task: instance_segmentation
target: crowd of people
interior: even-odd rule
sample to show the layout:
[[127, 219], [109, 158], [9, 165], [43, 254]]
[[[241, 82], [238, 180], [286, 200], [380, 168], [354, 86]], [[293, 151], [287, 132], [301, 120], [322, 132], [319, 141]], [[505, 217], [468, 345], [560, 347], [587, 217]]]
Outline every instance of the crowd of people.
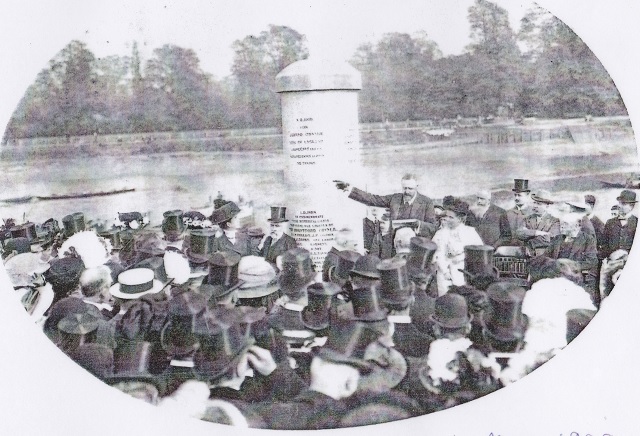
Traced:
[[[235, 202], [219, 200], [209, 217], [196, 211], [164, 211], [162, 225], [154, 229], [140, 213], [121, 214], [112, 228], [95, 231], [80, 212], [41, 224], [6, 222], [2, 230], [3, 260], [17, 296], [31, 317], [64, 353], [99, 379], [128, 394], [166, 410], [217, 423], [268, 429], [318, 429], [358, 426], [424, 415], [475, 399], [518, 380], [555, 355], [587, 325], [611, 291], [627, 259], [637, 224], [635, 191], [622, 190], [614, 215], [605, 224], [592, 214], [596, 199], [592, 194], [560, 206], [548, 191], [529, 189], [529, 180], [516, 179], [512, 190], [515, 206], [507, 211], [492, 203], [491, 191], [479, 190], [472, 203], [450, 196], [437, 203], [419, 192], [415, 175], [404, 176], [401, 193], [377, 196], [337, 180], [336, 187], [372, 210], [360, 229], [339, 229], [321, 270], [314, 268], [309, 252], [287, 233], [287, 208], [271, 206], [268, 231], [240, 219], [243, 211]], [[506, 267], [496, 260], [512, 259], [521, 269]], [[554, 203], [560, 215], [548, 213]], [[361, 231], [364, 247], [357, 246]]]

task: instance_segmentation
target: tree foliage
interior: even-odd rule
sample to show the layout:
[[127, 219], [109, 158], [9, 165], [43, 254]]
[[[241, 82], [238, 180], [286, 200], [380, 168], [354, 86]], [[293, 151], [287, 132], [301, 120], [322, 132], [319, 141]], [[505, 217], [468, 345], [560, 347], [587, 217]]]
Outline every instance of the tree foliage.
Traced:
[[[603, 66], [579, 37], [566, 24], [536, 5], [523, 16], [517, 36], [511, 28], [506, 10], [487, 0], [476, 0], [468, 11], [471, 41], [464, 54], [443, 57], [436, 43], [424, 32], [414, 34], [386, 33], [379, 41], [362, 43], [350, 61], [363, 74], [363, 88], [359, 94], [360, 118], [363, 122], [451, 118], [457, 117], [534, 115], [546, 117], [625, 114], [625, 108], [615, 86]], [[4, 138], [185, 130], [263, 127], [280, 125], [280, 98], [275, 92], [275, 76], [288, 65], [308, 56], [305, 36], [288, 27], [271, 25], [257, 35], [250, 35], [233, 43], [234, 56], [231, 76], [218, 81], [203, 71], [195, 51], [172, 45], [157, 48], [149, 59], [143, 60], [134, 42], [130, 56], [112, 56], [97, 58], [81, 41], [72, 41], [58, 53], [38, 75], [23, 97], [10, 120]]]

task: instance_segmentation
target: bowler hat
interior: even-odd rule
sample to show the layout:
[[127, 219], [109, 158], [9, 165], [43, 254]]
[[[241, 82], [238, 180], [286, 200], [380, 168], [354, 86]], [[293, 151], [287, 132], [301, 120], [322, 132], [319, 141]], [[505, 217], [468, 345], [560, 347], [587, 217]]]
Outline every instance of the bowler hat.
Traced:
[[287, 222], [286, 215], [286, 207], [282, 206], [271, 206], [271, 217], [267, 220], [274, 223], [283, 222]]
[[353, 268], [349, 274], [353, 276], [353, 275], [360, 276], [371, 279], [380, 279], [380, 274], [376, 267], [380, 262], [380, 257], [373, 255], [366, 255], [358, 258], [355, 263]]
[[402, 304], [407, 303], [411, 297], [413, 290], [409, 277], [405, 260], [398, 258], [392, 258], [383, 260], [378, 264], [377, 268], [380, 273], [381, 278], [380, 295], [383, 302]]
[[168, 354], [172, 356], [183, 356], [196, 349], [199, 342], [196, 335], [197, 331], [197, 324], [203, 322], [203, 318], [207, 309], [207, 301], [204, 296], [192, 291], [187, 291], [174, 296], [169, 302], [168, 312], [169, 312], [167, 320], [161, 332], [161, 345]]
[[517, 286], [510, 282], [501, 281], [491, 284], [487, 289], [488, 307], [485, 311], [481, 320], [486, 332], [491, 336], [502, 341], [509, 341], [523, 339], [527, 324], [526, 316], [522, 313], [522, 306], [526, 291], [524, 288]]
[[106, 382], [112, 385], [120, 382], [131, 381], [138, 381], [154, 385], [161, 393], [164, 388], [164, 384], [160, 378], [150, 373], [149, 369], [153, 359], [153, 344], [145, 341], [129, 341], [118, 345], [114, 352], [114, 368], [113, 375], [106, 378]]
[[617, 199], [620, 203], [637, 203], [636, 198], [636, 194], [634, 191], [628, 190], [623, 190], [620, 195]]
[[278, 278], [278, 283], [282, 292], [286, 295], [290, 293], [294, 293], [301, 287], [313, 280], [315, 273], [309, 251], [302, 248], [294, 248], [289, 250], [282, 255], [282, 268]]
[[341, 288], [337, 284], [326, 282], [314, 283], [307, 287], [308, 300], [308, 304], [302, 311], [301, 315], [304, 325], [309, 329], [318, 331], [328, 327], [330, 320], [330, 311], [334, 296], [340, 292]]
[[85, 221], [84, 214], [80, 212], [76, 212], [69, 215], [63, 216], [62, 220], [66, 236], [69, 237], [76, 233], [80, 232], [85, 230]]
[[461, 328], [467, 325], [471, 322], [471, 318], [469, 314], [467, 302], [463, 296], [452, 293], [447, 293], [437, 298], [435, 302], [435, 311], [430, 317], [431, 320], [442, 327], [453, 329]]
[[595, 196], [588, 194], [584, 196], [584, 200], [586, 204], [588, 204], [592, 206], [595, 205], [596, 201], [596, 200]]
[[237, 363], [239, 359], [248, 348], [256, 342], [250, 333], [250, 325], [255, 318], [253, 312], [247, 312], [234, 309], [221, 309], [214, 312], [208, 313], [204, 316], [206, 331], [201, 332], [200, 342], [201, 346], [194, 355], [194, 369], [199, 378], [206, 380], [214, 380], [225, 374], [227, 370]]
[[432, 240], [424, 237], [415, 236], [410, 239], [410, 253], [407, 259], [407, 266], [409, 269], [422, 270], [426, 270], [432, 262], [437, 246]]
[[45, 272], [44, 276], [48, 282], [52, 285], [53, 290], [56, 295], [57, 299], [66, 296], [76, 289], [79, 283], [80, 276], [83, 270], [85, 269], [84, 264], [80, 258], [70, 257], [65, 258], [61, 258], [55, 261], [51, 261], [49, 270]]
[[368, 346], [375, 341], [381, 334], [377, 331], [369, 327], [367, 323], [355, 321], [346, 321], [342, 320], [331, 325], [325, 345], [321, 347], [317, 350], [317, 356], [330, 362], [341, 364], [346, 364], [355, 367], [363, 373], [367, 373], [371, 371], [372, 367], [372, 363], [365, 361], [365, 352]]
[[531, 197], [534, 202], [546, 204], [553, 204], [555, 201], [551, 199], [551, 195], [549, 191], [540, 189], [535, 192], [531, 195]]
[[387, 311], [381, 307], [380, 302], [379, 294], [377, 285], [367, 287], [352, 289], [349, 292], [349, 296], [353, 309], [353, 319], [359, 321], [369, 321], [369, 322], [386, 320], [387, 316]]
[[165, 236], [165, 239], [169, 241], [174, 241], [178, 240], [184, 231], [185, 227], [182, 218], [183, 210], [171, 210], [169, 211], [165, 211], [163, 214], [162, 230]]
[[566, 338], [568, 344], [570, 342], [578, 336], [596, 314], [596, 311], [592, 310], [584, 309], [572, 309], [566, 312], [567, 322], [567, 329]]
[[469, 245], [464, 247], [465, 255], [463, 273], [472, 278], [481, 275], [490, 275], [497, 276], [499, 272], [493, 264], [493, 257], [495, 249], [491, 246], [485, 245]]
[[210, 218], [211, 222], [215, 224], [219, 224], [230, 220], [238, 214], [240, 210], [236, 203], [230, 201], [219, 208], [214, 210]]
[[186, 253], [190, 261], [198, 264], [207, 263], [214, 251], [215, 230], [210, 229], [195, 229], [190, 231], [190, 246], [187, 248]]
[[161, 291], [164, 287], [163, 283], [155, 278], [155, 274], [153, 270], [148, 268], [134, 268], [122, 272], [118, 276], [118, 282], [112, 286], [109, 291], [112, 296], [121, 299], [135, 299], [148, 294], [155, 294]]
[[103, 380], [113, 375], [114, 359], [114, 354], [112, 349], [104, 345], [95, 343], [87, 343], [77, 347], [70, 356], [74, 361], [99, 379]]
[[238, 288], [242, 283], [238, 278], [239, 263], [241, 259], [240, 255], [231, 251], [221, 251], [213, 254], [209, 261], [209, 270], [206, 282], [208, 284], [216, 286], [224, 286], [230, 291]]
[[530, 191], [528, 187], [529, 180], [525, 179], [514, 179], [514, 188], [511, 190], [514, 192], [530, 192]]

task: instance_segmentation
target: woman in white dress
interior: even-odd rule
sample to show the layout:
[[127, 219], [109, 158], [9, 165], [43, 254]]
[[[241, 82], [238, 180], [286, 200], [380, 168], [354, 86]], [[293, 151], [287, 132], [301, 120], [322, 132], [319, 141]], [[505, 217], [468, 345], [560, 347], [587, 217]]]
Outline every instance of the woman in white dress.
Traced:
[[468, 203], [457, 199], [445, 206], [444, 213], [441, 218], [441, 228], [437, 230], [432, 241], [438, 245], [434, 258], [437, 269], [436, 278], [439, 296], [446, 294], [451, 285], [461, 286], [465, 284], [465, 277], [461, 271], [464, 267], [465, 252], [464, 247], [470, 245], [483, 245], [482, 240], [474, 228], [464, 224], [466, 217], [470, 212]]

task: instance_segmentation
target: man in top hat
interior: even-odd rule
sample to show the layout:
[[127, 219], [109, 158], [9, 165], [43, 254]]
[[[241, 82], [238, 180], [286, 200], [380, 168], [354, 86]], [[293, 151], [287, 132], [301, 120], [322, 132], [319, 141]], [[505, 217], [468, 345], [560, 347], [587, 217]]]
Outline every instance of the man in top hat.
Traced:
[[629, 190], [623, 190], [617, 198], [618, 204], [618, 216], [607, 221], [604, 227], [602, 249], [602, 257], [605, 258], [609, 256], [614, 252], [619, 249], [629, 252], [633, 243], [637, 225], [638, 219], [632, 212], [636, 203], [636, 192]]
[[283, 402], [269, 402], [250, 408], [263, 418], [268, 429], [308, 430], [338, 427], [340, 418], [349, 408], [345, 400], [356, 392], [361, 375], [371, 371], [371, 364], [364, 359], [367, 347], [376, 341], [380, 333], [365, 323], [354, 321], [348, 322], [344, 321], [331, 326], [326, 344], [318, 349], [313, 356], [310, 368], [310, 380], [309, 387], [291, 400]]
[[323, 281], [329, 282], [330, 280], [329, 274], [331, 269], [335, 269], [338, 265], [340, 252], [346, 250], [357, 251], [357, 242], [353, 230], [349, 228], [341, 228], [336, 234], [334, 243], [325, 258], [323, 265]]
[[514, 207], [506, 211], [508, 222], [509, 220], [510, 230], [513, 237], [515, 235], [516, 230], [524, 227], [525, 219], [530, 214], [531, 192], [528, 186], [530, 181], [526, 179], [514, 179], [514, 188], [512, 189], [514, 197]]
[[404, 192], [383, 196], [371, 194], [354, 187], [351, 189], [348, 183], [340, 181], [336, 181], [336, 187], [349, 193], [349, 198], [369, 206], [389, 208], [391, 220], [396, 220], [413, 219], [417, 220], [417, 234], [421, 236], [432, 237], [436, 229], [436, 223], [433, 202], [429, 197], [423, 195], [418, 192], [418, 185], [416, 176], [411, 174], [407, 174], [401, 178], [402, 191]]
[[271, 216], [268, 220], [270, 223], [270, 230], [269, 235], [264, 237], [262, 244], [260, 255], [275, 266], [277, 257], [282, 255], [289, 250], [297, 247], [296, 240], [285, 232], [288, 221], [286, 217], [286, 207], [280, 206], [271, 206]]
[[482, 240], [474, 228], [464, 224], [467, 216], [470, 212], [468, 204], [456, 198], [445, 208], [445, 214], [442, 219], [442, 228], [438, 230], [434, 236], [433, 241], [438, 246], [434, 258], [437, 269], [436, 281], [437, 280], [438, 295], [444, 295], [452, 284], [458, 286], [465, 284], [465, 277], [461, 271], [464, 266], [465, 252], [464, 247], [470, 245], [482, 245]]
[[414, 293], [414, 286], [410, 281], [405, 260], [394, 258], [381, 261], [377, 268], [381, 276], [380, 293], [380, 299], [389, 312], [388, 321], [393, 324], [393, 340], [396, 349], [406, 357], [420, 357], [426, 354], [429, 344], [433, 339], [430, 335], [420, 332], [413, 322], [410, 314], [412, 306], [415, 300]]
[[380, 232], [374, 236], [369, 253], [378, 257], [381, 259], [387, 259], [392, 257], [395, 255], [394, 242], [394, 233], [392, 230], [392, 225], [390, 213], [384, 213], [380, 219]]
[[550, 243], [552, 237], [559, 235], [560, 231], [560, 222], [557, 218], [548, 213], [549, 206], [554, 203], [549, 192], [544, 190], [540, 190], [531, 195], [532, 202], [531, 213], [525, 218], [524, 227], [518, 228], [515, 233], [515, 237], [526, 245], [531, 250], [532, 254], [537, 255], [543, 253]]
[[416, 236], [410, 239], [410, 253], [407, 257], [407, 267], [410, 279], [415, 286], [414, 301], [411, 307], [410, 314], [412, 321], [420, 331], [430, 333], [430, 317], [433, 313], [437, 291], [435, 284], [436, 269], [433, 263], [433, 258], [437, 249], [437, 245], [432, 241], [423, 237]]
[[484, 189], [480, 189], [476, 194], [476, 203], [469, 206], [472, 213], [467, 216], [467, 224], [475, 228], [482, 240], [484, 244], [492, 246], [495, 248], [501, 245], [508, 243], [512, 238], [509, 222], [506, 211], [491, 202], [491, 191]]

